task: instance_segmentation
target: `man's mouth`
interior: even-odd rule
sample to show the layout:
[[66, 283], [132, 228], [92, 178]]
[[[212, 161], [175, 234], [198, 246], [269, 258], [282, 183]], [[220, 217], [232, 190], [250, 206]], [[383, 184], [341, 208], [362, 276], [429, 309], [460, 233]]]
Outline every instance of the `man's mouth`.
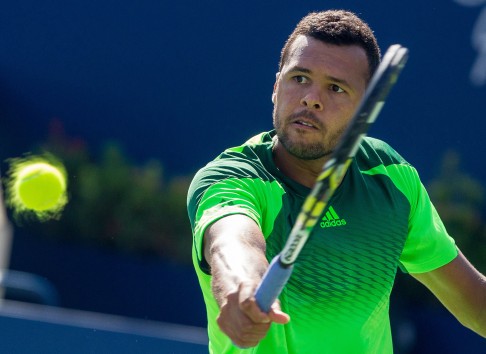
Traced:
[[307, 127], [316, 128], [316, 126], [308, 122], [300, 120], [295, 121], [296, 124], [302, 125]]
[[320, 128], [320, 123], [317, 117], [311, 112], [305, 111], [301, 111], [303, 112], [300, 112], [290, 116], [289, 119], [290, 123], [293, 124], [307, 128], [310, 128], [319, 130]]

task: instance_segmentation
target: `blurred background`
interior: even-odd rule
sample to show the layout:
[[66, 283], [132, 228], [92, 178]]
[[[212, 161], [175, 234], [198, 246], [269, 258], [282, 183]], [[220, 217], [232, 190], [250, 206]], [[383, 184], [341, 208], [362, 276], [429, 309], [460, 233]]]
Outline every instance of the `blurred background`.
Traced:
[[[187, 188], [195, 171], [228, 147], [238, 145], [257, 133], [271, 129], [271, 95], [281, 47], [297, 22], [310, 11], [341, 7], [358, 13], [374, 30], [383, 51], [396, 42], [410, 48], [410, 60], [370, 135], [386, 140], [419, 170], [432, 198], [459, 247], [481, 272], [486, 272], [486, 166], [484, 162], [486, 144], [486, 0], [409, 1], [263, 1], [227, 2], [223, 1], [101, 0], [95, 1], [19, 0], [0, 2], [0, 171], [7, 172], [9, 158], [48, 152], [58, 157], [68, 170], [70, 200], [61, 219], [43, 223], [27, 219], [15, 220], [7, 209], [13, 233], [6, 275], [11, 276], [4, 297], [22, 303], [0, 311], [0, 328], [11, 331], [11, 346], [21, 342], [21, 330], [43, 328], [58, 343], [67, 326], [76, 327], [79, 352], [111, 352], [122, 337], [129, 342], [117, 351], [148, 353], [167, 344], [165, 352], [190, 352], [179, 341], [204, 348], [205, 308], [191, 263], [191, 233], [185, 205]], [[399, 273], [393, 296], [391, 313], [397, 353], [477, 353], [486, 350], [485, 340], [461, 327], [420, 285]], [[49, 307], [50, 311], [38, 310], [35, 304]], [[54, 345], [47, 339], [39, 345]]]

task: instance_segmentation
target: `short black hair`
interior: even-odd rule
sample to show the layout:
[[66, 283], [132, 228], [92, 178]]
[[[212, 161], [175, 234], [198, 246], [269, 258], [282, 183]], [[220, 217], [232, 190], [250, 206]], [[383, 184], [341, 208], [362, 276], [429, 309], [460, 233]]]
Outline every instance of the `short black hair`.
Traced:
[[289, 49], [297, 37], [302, 35], [311, 37], [329, 44], [340, 45], [357, 45], [361, 47], [365, 50], [367, 56], [369, 69], [369, 77], [372, 76], [379, 64], [381, 55], [379, 46], [371, 28], [361, 19], [355, 14], [349, 11], [343, 10], [328, 10], [320, 12], [312, 12], [305, 16], [297, 25], [292, 33], [287, 40], [282, 50], [279, 66], [279, 72], [287, 60]]

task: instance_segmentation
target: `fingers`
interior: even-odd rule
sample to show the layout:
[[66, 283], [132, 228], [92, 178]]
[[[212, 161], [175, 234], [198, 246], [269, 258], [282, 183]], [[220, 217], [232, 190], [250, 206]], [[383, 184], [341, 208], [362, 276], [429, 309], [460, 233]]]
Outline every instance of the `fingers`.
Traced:
[[243, 313], [250, 318], [251, 321], [255, 323], [270, 323], [271, 320], [268, 314], [262, 311], [258, 306], [255, 300], [254, 295], [254, 287], [249, 284], [242, 283], [239, 287], [239, 298], [240, 308]]
[[235, 293], [228, 294], [227, 301], [222, 307], [217, 322], [220, 328], [233, 342], [237, 347], [244, 348], [256, 346], [266, 335], [270, 327], [272, 322], [283, 324], [289, 322], [289, 316], [280, 310], [280, 305], [276, 302], [268, 314], [260, 310], [254, 298], [254, 287], [248, 284], [241, 284]]
[[280, 324], [285, 324], [289, 322], [290, 320], [290, 316], [286, 313], [282, 311], [281, 312], [280, 306], [278, 302], [275, 302], [272, 306], [272, 307], [268, 315], [269, 315], [271, 321]]
[[[256, 346], [265, 336], [268, 331], [270, 327], [270, 323], [264, 324], [256, 324], [248, 322], [246, 323], [241, 323], [239, 327], [225, 327], [226, 331], [222, 328], [223, 332], [232, 340], [233, 344], [241, 348], [247, 348]], [[217, 323], [220, 324], [219, 318]]]

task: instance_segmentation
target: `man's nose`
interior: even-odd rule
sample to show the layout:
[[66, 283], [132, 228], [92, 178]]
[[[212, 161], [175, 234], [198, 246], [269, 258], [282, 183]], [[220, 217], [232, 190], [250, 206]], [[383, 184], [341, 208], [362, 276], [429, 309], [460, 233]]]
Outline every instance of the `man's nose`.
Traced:
[[323, 103], [318, 92], [314, 91], [310, 91], [301, 99], [300, 103], [304, 106], [310, 109], [320, 111], [323, 109]]

